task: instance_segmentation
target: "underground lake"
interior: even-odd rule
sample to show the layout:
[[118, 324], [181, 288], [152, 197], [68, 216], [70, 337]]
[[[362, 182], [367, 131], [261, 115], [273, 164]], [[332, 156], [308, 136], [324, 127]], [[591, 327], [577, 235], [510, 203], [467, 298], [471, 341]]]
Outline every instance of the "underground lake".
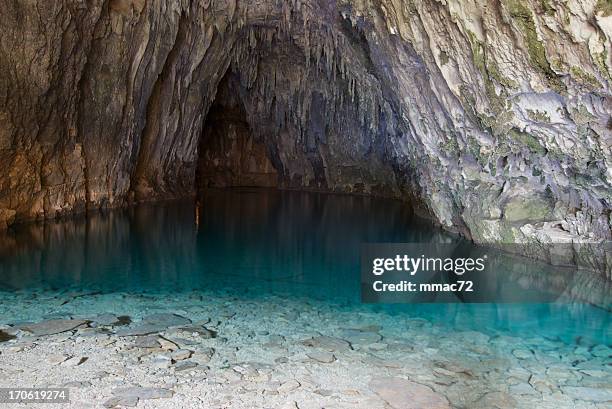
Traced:
[[[450, 303], [362, 303], [360, 297], [360, 248], [363, 243], [442, 242], [477, 247], [413, 215], [402, 202], [396, 200], [333, 194], [244, 188], [240, 189], [212, 189], [194, 199], [185, 199], [112, 210], [67, 220], [18, 226], [3, 235], [0, 244], [0, 313], [4, 338], [0, 345], [3, 386], [23, 376], [20, 367], [27, 366], [45, 386], [73, 385], [71, 400], [83, 403], [92, 401], [92, 384], [97, 391], [146, 382], [177, 394], [172, 399], [177, 408], [193, 394], [179, 392], [186, 387], [196, 390], [203, 407], [230, 407], [268, 402], [281, 406], [289, 398], [301, 407], [383, 407], [388, 388], [398, 382], [400, 388], [426, 388], [424, 396], [432, 402], [465, 402], [465, 408], [487, 408], [501, 400], [508, 407], [602, 407], [609, 393], [612, 315], [608, 298], [594, 293], [609, 294], [608, 282], [588, 272], [559, 273], [555, 267], [503, 253], [494, 273], [477, 279], [487, 283], [487, 291], [530, 292], [530, 298], [519, 302], [475, 303], [460, 299]], [[560, 287], [551, 300], [548, 286]], [[130, 394], [111, 397], [129, 400]]]

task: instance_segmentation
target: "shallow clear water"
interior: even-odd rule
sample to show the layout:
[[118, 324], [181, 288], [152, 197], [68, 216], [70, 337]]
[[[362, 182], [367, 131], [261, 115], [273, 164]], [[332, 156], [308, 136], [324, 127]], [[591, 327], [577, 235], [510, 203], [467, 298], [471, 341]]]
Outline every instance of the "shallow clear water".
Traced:
[[[43, 290], [61, 292], [80, 290], [86, 291], [163, 294], [197, 291], [234, 295], [241, 300], [252, 298], [277, 300], [279, 294], [288, 301], [309, 299], [331, 304], [340, 311], [363, 311], [416, 316], [459, 330], [472, 329], [497, 334], [540, 336], [569, 343], [608, 344], [612, 342], [612, 315], [607, 304], [594, 306], [593, 292], [609, 294], [609, 285], [590, 275], [562, 272], [532, 261], [502, 256], [495, 276], [478, 277], [492, 292], [529, 294], [530, 303], [506, 304], [420, 304], [416, 305], [386, 304], [365, 305], [360, 302], [360, 244], [365, 243], [452, 241], [471, 248], [469, 243], [444, 233], [427, 222], [414, 218], [403, 203], [390, 200], [326, 194], [241, 189], [209, 192], [197, 200], [144, 205], [126, 210], [116, 210], [86, 218], [36, 225], [22, 226], [0, 238], [0, 293], [24, 293]], [[555, 301], [549, 303], [551, 282], [562, 289], [553, 292]], [[25, 310], [23, 319], [31, 319]]]

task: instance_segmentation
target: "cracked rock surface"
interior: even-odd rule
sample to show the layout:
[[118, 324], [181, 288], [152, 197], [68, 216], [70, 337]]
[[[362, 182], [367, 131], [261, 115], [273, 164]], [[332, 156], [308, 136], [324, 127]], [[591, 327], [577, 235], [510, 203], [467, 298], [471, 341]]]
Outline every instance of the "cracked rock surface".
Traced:
[[246, 183], [403, 197], [444, 225], [481, 243], [524, 242], [591, 242], [611, 239], [612, 130], [611, 55], [612, 18], [609, 2], [598, 0], [461, 0], [383, 0], [379, 2], [352, 0], [237, 1], [233, 0], [152, 1], [138, 0], [33, 0], [0, 3], [0, 229], [18, 221], [46, 218], [103, 207], [124, 205], [132, 201], [189, 195], [199, 186]]

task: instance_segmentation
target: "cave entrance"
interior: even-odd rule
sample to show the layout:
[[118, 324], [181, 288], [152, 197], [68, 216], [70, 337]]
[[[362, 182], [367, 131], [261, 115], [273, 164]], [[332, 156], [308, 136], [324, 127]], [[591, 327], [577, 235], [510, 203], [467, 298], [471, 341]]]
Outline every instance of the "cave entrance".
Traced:
[[208, 188], [241, 187], [279, 187], [278, 174], [271, 161], [265, 144], [256, 138], [248, 122], [245, 108], [240, 98], [239, 80], [232, 74], [228, 72], [219, 84], [217, 94], [210, 108], [203, 127], [199, 148], [199, 159], [196, 177], [196, 187], [198, 191]]

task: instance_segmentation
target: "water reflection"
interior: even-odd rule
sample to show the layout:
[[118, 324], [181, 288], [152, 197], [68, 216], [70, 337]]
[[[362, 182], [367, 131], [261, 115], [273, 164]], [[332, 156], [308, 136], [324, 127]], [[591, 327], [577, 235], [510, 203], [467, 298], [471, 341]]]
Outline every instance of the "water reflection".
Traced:
[[[510, 302], [523, 301], [585, 301], [609, 308], [610, 283], [593, 274], [558, 268], [472, 245], [433, 226], [428, 222], [414, 218], [405, 203], [364, 197], [255, 189], [211, 190], [194, 200], [140, 205], [131, 209], [117, 210], [59, 222], [25, 225], [0, 237], [0, 288], [23, 289], [36, 287], [57, 288], [77, 287], [107, 291], [176, 291], [209, 288], [239, 288], [244, 291], [279, 291], [300, 295], [358, 301], [360, 291], [359, 268], [361, 243], [445, 243], [436, 255], [442, 257], [477, 257], [485, 252], [490, 256], [488, 273], [471, 277], [482, 290], [474, 294], [452, 295], [445, 301], [476, 302], [501, 300]], [[436, 282], [458, 280], [452, 276], [435, 277]], [[439, 301], [439, 295], [418, 300], [422, 302]], [[444, 254], [449, 248], [451, 242], [452, 254]]]

